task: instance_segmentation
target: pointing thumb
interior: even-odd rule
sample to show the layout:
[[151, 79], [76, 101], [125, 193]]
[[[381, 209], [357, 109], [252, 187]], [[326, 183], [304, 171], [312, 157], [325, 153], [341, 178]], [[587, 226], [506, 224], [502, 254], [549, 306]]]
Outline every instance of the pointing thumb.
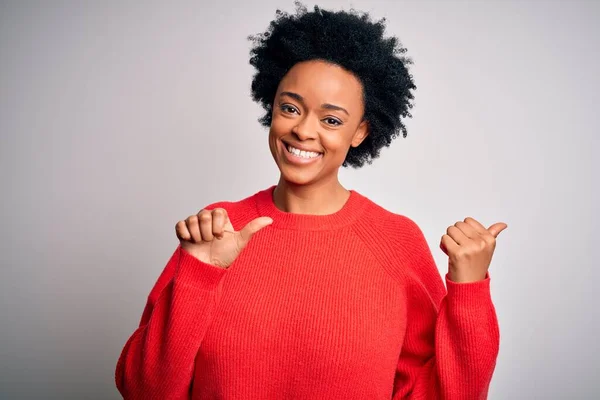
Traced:
[[268, 217], [259, 217], [249, 222], [240, 232], [242, 243], [245, 246], [254, 234], [265, 227], [271, 224], [274, 221]]
[[488, 228], [488, 232], [490, 233], [496, 238], [499, 234], [501, 232], [505, 229], [507, 228], [507, 224], [503, 223], [495, 223]]

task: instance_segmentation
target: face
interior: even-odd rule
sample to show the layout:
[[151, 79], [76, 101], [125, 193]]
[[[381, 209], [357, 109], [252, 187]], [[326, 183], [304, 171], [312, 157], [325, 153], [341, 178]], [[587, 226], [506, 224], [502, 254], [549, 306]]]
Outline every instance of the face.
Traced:
[[356, 147], [363, 141], [367, 134], [367, 123], [363, 119], [364, 110], [362, 84], [354, 75], [338, 66], [320, 61], [307, 61], [295, 65], [284, 77], [280, 83], [273, 104], [272, 122], [269, 134], [269, 147], [285, 181], [298, 185], [305, 185], [317, 183], [337, 182], [338, 170], [343, 163], [351, 146]]

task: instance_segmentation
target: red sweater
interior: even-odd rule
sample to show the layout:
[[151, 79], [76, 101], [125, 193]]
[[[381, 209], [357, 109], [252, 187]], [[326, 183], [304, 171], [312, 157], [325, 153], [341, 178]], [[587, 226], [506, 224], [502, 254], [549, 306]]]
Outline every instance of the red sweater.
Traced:
[[490, 295], [489, 276], [481, 282], [461, 284], [446, 280], [447, 292], [422, 233], [413, 220], [386, 211], [353, 190], [344, 207], [335, 214], [320, 216], [285, 213], [274, 206], [271, 187], [241, 201], [214, 204], [208, 208], [221, 207], [226, 209], [236, 231], [258, 216], [272, 216], [274, 223], [255, 234], [246, 248], [227, 270], [200, 262], [180, 248], [176, 250], [150, 293], [139, 327], [126, 343], [116, 367], [116, 385], [125, 399], [470, 399], [486, 398], [499, 347], [498, 323]]

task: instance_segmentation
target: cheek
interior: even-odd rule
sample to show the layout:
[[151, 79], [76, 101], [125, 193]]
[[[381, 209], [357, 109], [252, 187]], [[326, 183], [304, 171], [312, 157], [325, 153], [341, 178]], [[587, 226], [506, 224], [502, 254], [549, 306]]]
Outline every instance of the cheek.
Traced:
[[284, 136], [292, 129], [293, 123], [290, 119], [282, 117], [283, 116], [273, 115], [270, 130], [272, 136], [277, 137]]
[[269, 128], [268, 140], [268, 144], [271, 151], [273, 155], [275, 154], [277, 146], [277, 142], [278, 138], [277, 132], [272, 125], [270, 129]]
[[283, 137], [287, 135], [289, 131], [287, 122], [285, 118], [278, 118], [274, 116], [272, 120], [271, 125], [269, 129], [268, 140], [271, 151], [274, 155], [277, 151], [277, 143], [281, 137]]
[[336, 131], [330, 132], [321, 136], [322, 145], [330, 151], [336, 153], [336, 157], [344, 157], [350, 148], [352, 137], [351, 133], [340, 130]]

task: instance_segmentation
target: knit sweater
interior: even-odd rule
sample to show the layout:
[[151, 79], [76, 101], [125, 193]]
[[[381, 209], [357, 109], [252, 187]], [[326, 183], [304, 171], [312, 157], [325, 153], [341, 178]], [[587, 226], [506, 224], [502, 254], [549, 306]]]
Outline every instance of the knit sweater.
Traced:
[[178, 246], [150, 293], [139, 326], [126, 343], [117, 364], [116, 385], [125, 399], [451, 399], [486, 399], [498, 352], [499, 334], [495, 310], [491, 300], [489, 274], [483, 281], [459, 284], [446, 279], [446, 290], [421, 229], [410, 219], [385, 210], [354, 190], [341, 211], [328, 215], [307, 215], [282, 212], [274, 205], [271, 187], [241, 201], [216, 203], [206, 208], [220, 207], [227, 210], [233, 226], [237, 231], [259, 216], [270, 216], [274, 222], [257, 233], [230, 267], [224, 269], [201, 262]]

